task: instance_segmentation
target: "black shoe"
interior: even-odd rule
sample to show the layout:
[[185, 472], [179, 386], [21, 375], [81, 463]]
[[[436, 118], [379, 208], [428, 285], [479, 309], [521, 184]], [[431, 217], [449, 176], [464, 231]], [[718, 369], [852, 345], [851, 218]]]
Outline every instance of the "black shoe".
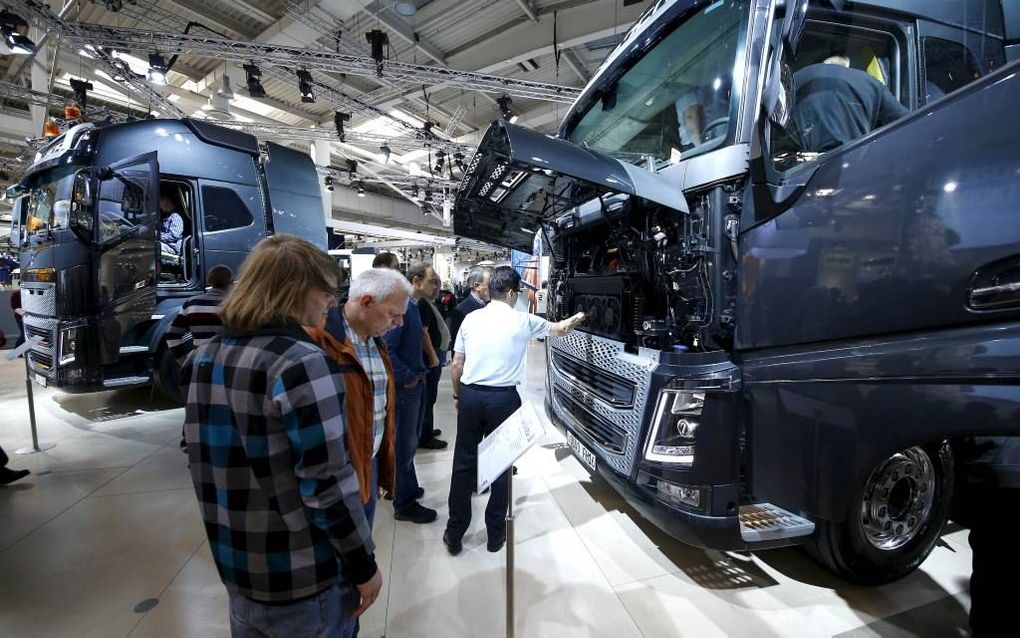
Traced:
[[412, 506], [400, 512], [395, 512], [394, 516], [396, 520], [412, 522], [418, 524], [425, 524], [433, 522], [437, 519], [437, 511], [423, 506], [415, 502]]
[[450, 538], [449, 531], [445, 531], [442, 540], [448, 551], [451, 556], [457, 556], [462, 550], [462, 541], [454, 541]]
[[515, 477], [518, 473], [518, 468], [515, 466], [513, 466], [512, 469], [512, 475], [515, 475]]
[[25, 477], [30, 474], [30, 470], [11, 470], [3, 467], [0, 471], [0, 485], [4, 485], [12, 483]]
[[442, 434], [442, 430], [437, 428], [438, 429], [433, 429], [431, 433], [431, 438], [435, 438], [440, 436]]
[[[419, 487], [417, 491], [415, 496], [416, 500], [423, 498], [425, 492], [423, 488]], [[384, 497], [385, 500], [390, 501], [394, 501], [394, 492], [391, 490], [386, 493]]]
[[435, 438], [430, 438], [429, 440], [419, 445], [419, 449], [424, 449], [439, 450], [444, 449], [448, 447], [448, 442]]
[[492, 553], [495, 553], [501, 550], [505, 544], [506, 540], [506, 536], [505, 531], [501, 536], [495, 539], [489, 539], [487, 543], [487, 550]]

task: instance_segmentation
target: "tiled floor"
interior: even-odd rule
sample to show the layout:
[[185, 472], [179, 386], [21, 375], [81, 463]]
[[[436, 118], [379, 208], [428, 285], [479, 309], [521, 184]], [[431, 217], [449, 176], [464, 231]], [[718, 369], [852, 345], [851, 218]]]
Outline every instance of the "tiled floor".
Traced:
[[[921, 569], [902, 581], [880, 588], [852, 587], [823, 570], [797, 549], [777, 550], [751, 556], [703, 551], [675, 543], [639, 516], [601, 480], [592, 478], [563, 447], [562, 437], [554, 431], [520, 461], [514, 490], [517, 512], [516, 624], [518, 636], [869, 636], [957, 636], [965, 634], [970, 553], [964, 531], [949, 531]], [[226, 595], [213, 566], [182, 454], [176, 449], [183, 411], [169, 408], [143, 390], [76, 396], [43, 389], [35, 394], [41, 438], [58, 444], [46, 453], [12, 458], [11, 467], [32, 469], [32, 477], [0, 490], [0, 636], [227, 636]], [[416, 636], [501, 636], [504, 628], [504, 553], [490, 554], [484, 549], [483, 498], [475, 499], [475, 520], [461, 555], [452, 559], [440, 542], [452, 451], [419, 453], [418, 471], [427, 492], [424, 503], [440, 510], [440, 522], [426, 527], [394, 522], [390, 503], [381, 504], [375, 534], [386, 590], [362, 620], [362, 636], [398, 638]], [[30, 443], [22, 366], [4, 362], [0, 364], [0, 443], [9, 453]], [[449, 439], [454, 434], [448, 381], [444, 380], [436, 421]], [[537, 347], [530, 354], [529, 396], [540, 401], [544, 363]]]

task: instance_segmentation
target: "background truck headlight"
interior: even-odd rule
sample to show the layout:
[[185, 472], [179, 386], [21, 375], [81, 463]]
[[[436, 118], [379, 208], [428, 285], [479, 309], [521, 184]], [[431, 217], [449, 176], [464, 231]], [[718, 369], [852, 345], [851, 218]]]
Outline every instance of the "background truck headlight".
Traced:
[[77, 344], [78, 328], [68, 328], [60, 331], [59, 348], [59, 364], [63, 365], [75, 362]]

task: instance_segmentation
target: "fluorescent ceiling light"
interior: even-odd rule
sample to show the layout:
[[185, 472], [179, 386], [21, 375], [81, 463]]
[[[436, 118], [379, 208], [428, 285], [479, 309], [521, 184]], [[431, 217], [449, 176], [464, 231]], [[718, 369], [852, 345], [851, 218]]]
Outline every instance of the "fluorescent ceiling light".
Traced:
[[389, 118], [380, 116], [359, 125], [351, 129], [352, 132], [384, 136], [389, 137], [396, 137], [401, 135], [405, 132]]
[[235, 93], [233, 100], [231, 101], [233, 105], [242, 110], [252, 112], [265, 117], [269, 117], [273, 116], [277, 113], [277, 109], [249, 97]]
[[409, 124], [418, 128], [422, 128], [424, 125], [424, 121], [416, 117], [398, 109], [391, 109], [388, 114], [394, 118]]

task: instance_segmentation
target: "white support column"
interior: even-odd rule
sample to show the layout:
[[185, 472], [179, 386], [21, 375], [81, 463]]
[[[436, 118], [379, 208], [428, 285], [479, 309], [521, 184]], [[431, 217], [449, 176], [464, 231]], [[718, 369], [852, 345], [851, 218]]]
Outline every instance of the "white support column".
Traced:
[[[330, 141], [327, 139], [312, 142], [311, 149], [311, 156], [314, 163], [318, 166], [328, 167], [330, 164]], [[320, 179], [320, 190], [322, 195], [324, 220], [328, 221], [332, 219], [333, 199], [333, 192], [327, 189], [324, 179]]]

